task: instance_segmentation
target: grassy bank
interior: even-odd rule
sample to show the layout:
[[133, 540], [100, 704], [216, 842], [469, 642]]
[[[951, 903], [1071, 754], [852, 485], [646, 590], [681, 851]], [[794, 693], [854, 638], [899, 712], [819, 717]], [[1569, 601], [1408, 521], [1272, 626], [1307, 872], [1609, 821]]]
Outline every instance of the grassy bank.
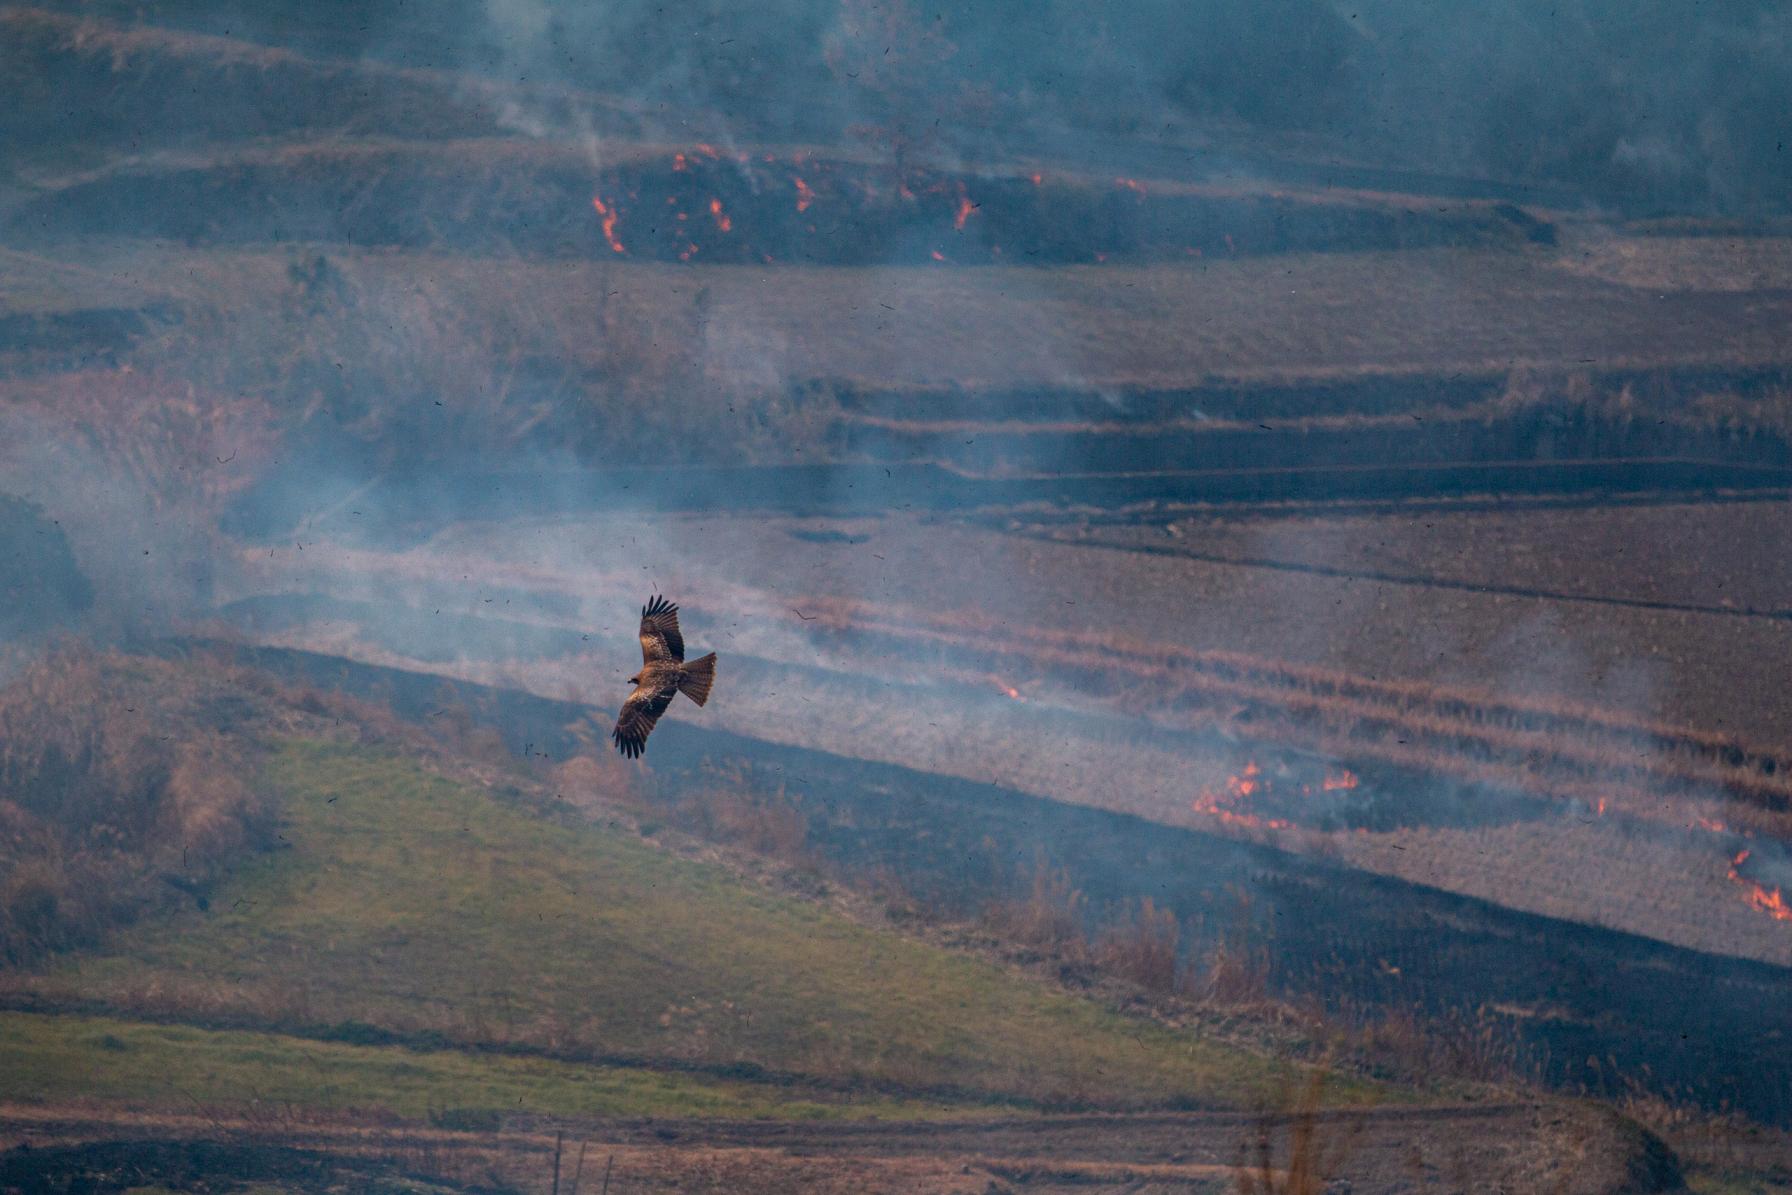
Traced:
[[[119, 934], [103, 953], [70, 958], [26, 985], [40, 994], [214, 1025], [226, 1022], [289, 1030], [351, 1024], [449, 1048], [496, 1048], [554, 1058], [690, 1067], [847, 1089], [949, 1095], [955, 1102], [1244, 1107], [1268, 1096], [1291, 1077], [1293, 1065], [1114, 1012], [988, 962], [949, 952], [741, 882], [724, 868], [672, 858], [626, 831], [560, 824], [494, 792], [443, 779], [388, 755], [296, 742], [277, 752], [265, 773], [283, 808], [277, 848], [239, 869], [207, 902]], [[1372, 1089], [1343, 1083], [1332, 1091], [1341, 1102], [1374, 1098]], [[206, 1039], [246, 1050], [246, 1039]]]

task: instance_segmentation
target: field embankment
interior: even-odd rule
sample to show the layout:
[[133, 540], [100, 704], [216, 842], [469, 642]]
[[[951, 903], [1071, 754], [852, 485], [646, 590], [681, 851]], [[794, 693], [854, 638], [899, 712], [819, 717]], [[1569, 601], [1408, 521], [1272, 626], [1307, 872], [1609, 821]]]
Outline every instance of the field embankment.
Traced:
[[[854, 924], [820, 907], [753, 891], [717, 868], [671, 858], [624, 831], [569, 825], [505, 804], [500, 795], [430, 776], [408, 762], [298, 743], [278, 753], [265, 780], [283, 795], [273, 851], [234, 870], [198, 904], [111, 935], [97, 952], [68, 958], [8, 983], [15, 999], [241, 1027], [309, 1028], [309, 1035], [562, 1060], [633, 1065], [713, 1076], [767, 1076], [807, 1088], [927, 1093], [954, 1103], [1247, 1104], [1283, 1064], [1149, 1023], [1134, 1023], [1078, 998], [1046, 991], [1000, 969]], [[10, 1096], [69, 1096], [69, 1090], [35, 1091], [57, 1072], [29, 1066], [8, 1072], [25, 1085]]]

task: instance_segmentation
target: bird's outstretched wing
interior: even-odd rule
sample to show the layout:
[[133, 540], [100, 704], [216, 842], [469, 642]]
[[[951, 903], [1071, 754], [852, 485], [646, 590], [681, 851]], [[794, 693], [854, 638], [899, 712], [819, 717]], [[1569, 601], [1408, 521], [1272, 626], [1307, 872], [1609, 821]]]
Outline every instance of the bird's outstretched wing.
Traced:
[[677, 688], [660, 689], [643, 685], [636, 688], [624, 702], [611, 736], [619, 751], [628, 758], [638, 758], [643, 752], [647, 738], [660, 717], [669, 706]]
[[639, 632], [644, 663], [649, 664], [669, 660], [680, 662], [684, 660], [685, 651], [678, 620], [678, 607], [657, 595], [643, 609]]

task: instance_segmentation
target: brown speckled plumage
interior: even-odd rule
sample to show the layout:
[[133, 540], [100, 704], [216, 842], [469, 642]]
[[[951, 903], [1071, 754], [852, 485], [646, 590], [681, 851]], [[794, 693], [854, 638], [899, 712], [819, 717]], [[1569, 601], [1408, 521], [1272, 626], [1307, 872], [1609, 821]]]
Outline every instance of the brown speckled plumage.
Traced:
[[643, 753], [646, 740], [660, 716], [667, 710], [677, 692], [682, 692], [701, 707], [706, 703], [714, 677], [716, 658], [713, 652], [687, 664], [684, 660], [684, 644], [678, 622], [678, 607], [657, 595], [643, 608], [639, 632], [644, 664], [638, 674], [628, 679], [636, 687], [625, 701], [611, 736], [621, 754], [634, 759]]

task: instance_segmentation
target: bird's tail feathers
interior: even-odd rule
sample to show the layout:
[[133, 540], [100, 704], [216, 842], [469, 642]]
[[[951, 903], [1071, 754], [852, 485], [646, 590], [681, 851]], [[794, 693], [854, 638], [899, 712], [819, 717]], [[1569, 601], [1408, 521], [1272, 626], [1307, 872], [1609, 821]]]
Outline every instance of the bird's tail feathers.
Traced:
[[680, 691], [700, 706], [705, 705], [715, 677], [716, 655], [712, 652], [698, 659], [683, 664], [678, 687]]

